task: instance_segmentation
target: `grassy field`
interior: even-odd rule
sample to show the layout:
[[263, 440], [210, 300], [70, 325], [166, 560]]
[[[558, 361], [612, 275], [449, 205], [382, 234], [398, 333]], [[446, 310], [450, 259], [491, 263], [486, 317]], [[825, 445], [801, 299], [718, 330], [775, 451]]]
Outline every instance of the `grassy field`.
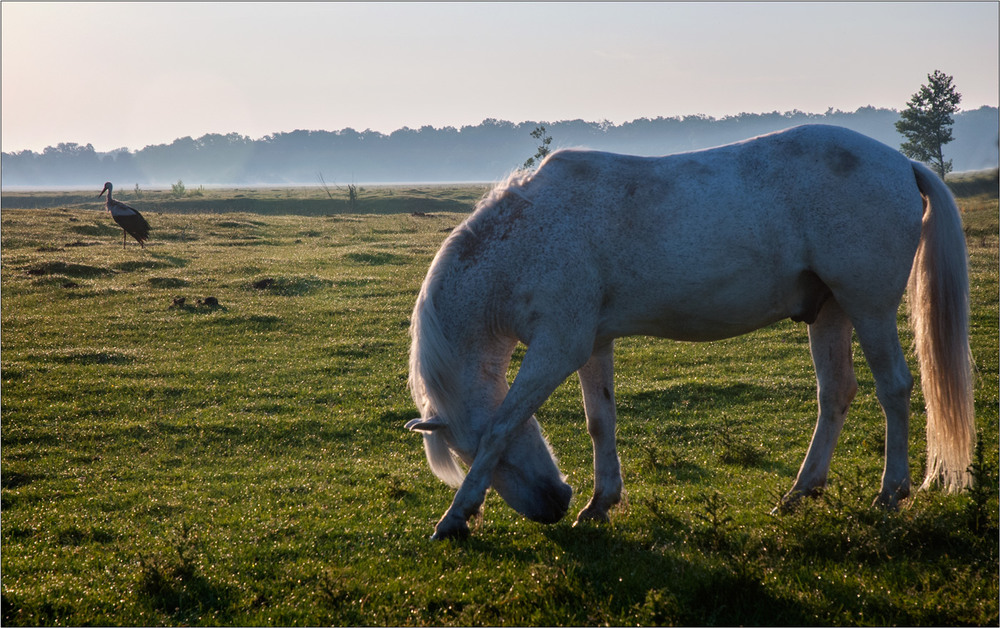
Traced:
[[[484, 185], [436, 185], [403, 185], [355, 186], [353, 200], [348, 186], [241, 188], [226, 189], [212, 188], [185, 188], [182, 195], [170, 189], [147, 190], [124, 187], [114, 189], [114, 198], [132, 205], [144, 213], [204, 214], [242, 212], [269, 215], [327, 216], [349, 213], [378, 214], [448, 212], [467, 213], [490, 186]], [[3, 209], [37, 209], [41, 208], [82, 209], [102, 208], [104, 200], [98, 198], [99, 186], [93, 191], [40, 192], [36, 191], [3, 191]]]
[[[632, 337], [617, 344], [619, 441], [628, 496], [608, 525], [571, 527], [592, 483], [591, 457], [578, 386], [570, 379], [537, 413], [575, 492], [572, 515], [552, 527], [525, 521], [491, 493], [467, 543], [432, 543], [428, 536], [453, 495], [426, 467], [420, 438], [401, 427], [416, 414], [406, 388], [408, 316], [433, 252], [483, 188], [365, 190], [372, 204], [351, 215], [321, 190], [208, 191], [181, 199], [116, 195], [146, 212], [153, 230], [147, 248], [121, 247], [121, 233], [96, 199], [39, 201], [46, 209], [19, 209], [5, 192], [0, 216], [2, 300], [2, 556], [3, 625], [235, 625], [727, 624], [998, 625], [998, 212], [995, 184], [961, 198], [971, 254], [973, 349], [979, 371], [975, 389], [982, 458], [976, 469], [982, 488], [967, 494], [919, 493], [894, 514], [870, 509], [881, 475], [884, 428], [870, 373], [856, 350], [860, 390], [837, 449], [829, 491], [790, 515], [767, 514], [792, 481], [814, 428], [815, 386], [804, 325], [786, 321], [745, 337], [702, 345]], [[923, 399], [918, 385], [913, 397], [910, 452], [915, 479], [921, 477], [925, 458]], [[255, 198], [270, 203], [218, 214]], [[902, 334], [916, 373], [906, 325]]]

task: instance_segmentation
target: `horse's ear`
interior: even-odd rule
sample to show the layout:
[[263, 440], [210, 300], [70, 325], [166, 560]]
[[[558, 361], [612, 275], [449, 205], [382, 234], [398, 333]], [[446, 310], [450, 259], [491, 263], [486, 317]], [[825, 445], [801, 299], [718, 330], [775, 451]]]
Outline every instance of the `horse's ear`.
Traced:
[[441, 429], [446, 428], [447, 424], [437, 416], [433, 416], [426, 419], [417, 418], [410, 421], [405, 424], [405, 428], [417, 432], [432, 432]]

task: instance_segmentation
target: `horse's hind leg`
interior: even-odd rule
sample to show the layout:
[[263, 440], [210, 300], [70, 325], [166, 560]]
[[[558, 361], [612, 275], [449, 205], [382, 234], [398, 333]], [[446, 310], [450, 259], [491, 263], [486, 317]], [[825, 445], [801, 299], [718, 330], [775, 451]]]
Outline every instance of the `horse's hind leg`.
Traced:
[[908, 433], [910, 402], [913, 380], [899, 341], [896, 315], [893, 311], [890, 316], [854, 321], [862, 349], [875, 379], [877, 396], [886, 418], [885, 464], [881, 489], [874, 503], [889, 508], [895, 508], [900, 500], [906, 498], [910, 491], [910, 481], [908, 451]]
[[577, 523], [588, 520], [607, 521], [609, 509], [620, 501], [622, 489], [620, 463], [616, 448], [616, 412], [613, 375], [613, 342], [597, 348], [589, 360], [578, 372], [583, 395], [588, 431], [593, 441], [594, 463], [594, 494], [587, 506], [578, 514]]
[[846, 418], [848, 408], [857, 390], [857, 382], [853, 369], [851, 340], [852, 324], [838, 303], [831, 299], [824, 305], [815, 321], [809, 327], [810, 350], [816, 371], [819, 412], [814, 434], [794, 484], [790, 491], [782, 498], [781, 507], [790, 507], [802, 497], [816, 495], [825, 487], [833, 452]]

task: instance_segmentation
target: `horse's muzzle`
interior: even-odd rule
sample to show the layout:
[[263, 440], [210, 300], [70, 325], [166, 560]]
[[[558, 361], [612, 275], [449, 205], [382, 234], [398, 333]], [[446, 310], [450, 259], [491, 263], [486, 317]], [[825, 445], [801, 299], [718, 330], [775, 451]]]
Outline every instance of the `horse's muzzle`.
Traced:
[[531, 520], [546, 524], [552, 524], [563, 518], [568, 511], [573, 491], [569, 485], [561, 481], [547, 484], [536, 491], [537, 495], [534, 501], [534, 506], [521, 513]]

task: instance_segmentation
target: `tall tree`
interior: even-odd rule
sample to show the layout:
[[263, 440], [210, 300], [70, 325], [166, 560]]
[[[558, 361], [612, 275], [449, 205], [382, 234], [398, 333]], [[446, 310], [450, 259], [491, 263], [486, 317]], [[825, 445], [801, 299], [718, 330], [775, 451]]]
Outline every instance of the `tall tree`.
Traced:
[[900, 147], [901, 152], [911, 158], [927, 163], [936, 170], [942, 179], [952, 170], [952, 160], [944, 160], [942, 147], [952, 140], [953, 113], [957, 111], [961, 96], [952, 84], [953, 77], [936, 70], [928, 76], [928, 84], [921, 86], [919, 91], [912, 96], [906, 109], [900, 114], [900, 119], [895, 123], [896, 128], [907, 140]]

